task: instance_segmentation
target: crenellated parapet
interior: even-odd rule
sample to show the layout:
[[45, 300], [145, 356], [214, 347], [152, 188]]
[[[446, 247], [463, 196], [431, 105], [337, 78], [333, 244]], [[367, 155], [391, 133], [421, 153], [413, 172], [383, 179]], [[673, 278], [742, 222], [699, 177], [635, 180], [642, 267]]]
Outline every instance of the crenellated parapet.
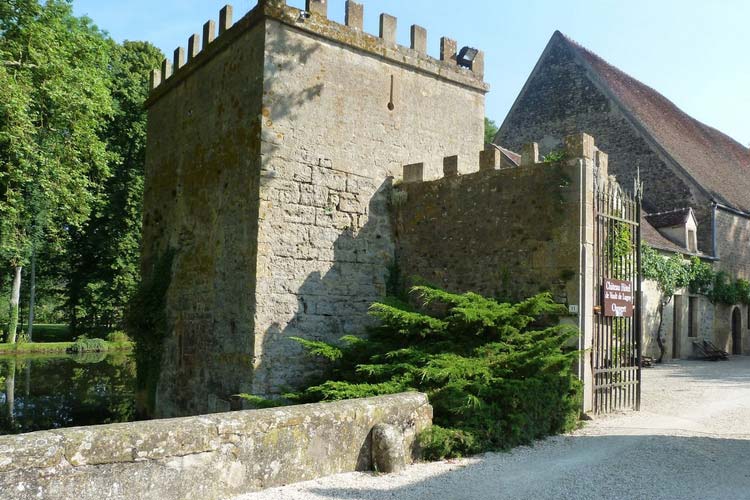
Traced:
[[202, 36], [195, 32], [188, 38], [187, 49], [179, 47], [175, 50], [172, 58], [163, 60], [162, 67], [151, 72], [151, 96], [147, 105], [225, 48], [246, 30], [256, 25], [264, 19], [271, 19], [319, 37], [366, 52], [400, 66], [411, 67], [418, 71], [485, 93], [490, 89], [484, 81], [484, 52], [467, 46], [460, 49], [456, 41], [446, 37], [440, 39], [440, 58], [436, 59], [428, 55], [428, 31], [419, 25], [411, 25], [409, 45], [399, 45], [397, 38], [398, 19], [388, 14], [380, 14], [378, 36], [364, 32], [364, 5], [350, 0], [346, 2], [345, 25], [329, 20], [327, 0], [307, 0], [305, 9], [301, 10], [287, 5], [285, 0], [259, 0], [258, 4], [237, 23], [233, 23], [233, 10], [231, 5], [226, 5], [219, 13], [218, 27], [214, 20], [210, 20], [203, 25]]
[[[541, 158], [539, 152], [539, 144], [535, 142], [523, 144], [520, 155], [493, 144], [487, 144], [484, 150], [479, 152], [478, 161], [478, 167], [468, 175], [480, 172], [516, 169], [547, 165], [554, 163]], [[564, 162], [589, 161], [596, 167], [598, 174], [606, 178], [608, 174], [608, 155], [597, 148], [593, 137], [585, 133], [580, 133], [564, 137], [564, 150], [559, 152], [562, 156], [555, 162]], [[425, 177], [424, 163], [417, 163], [403, 166], [403, 183], [425, 182]], [[459, 156], [444, 156], [442, 178], [446, 179], [460, 176], [458, 169]]]

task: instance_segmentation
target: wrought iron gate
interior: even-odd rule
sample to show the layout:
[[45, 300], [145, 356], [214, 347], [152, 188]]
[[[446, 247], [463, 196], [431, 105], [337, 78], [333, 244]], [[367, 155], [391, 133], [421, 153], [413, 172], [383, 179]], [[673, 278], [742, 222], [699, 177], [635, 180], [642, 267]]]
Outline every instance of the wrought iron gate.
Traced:
[[594, 332], [591, 356], [593, 372], [594, 412], [600, 414], [622, 409], [640, 410], [641, 382], [641, 265], [640, 256], [641, 234], [641, 187], [639, 182], [634, 183], [634, 193], [627, 193], [616, 182], [610, 181], [595, 187], [595, 265]]

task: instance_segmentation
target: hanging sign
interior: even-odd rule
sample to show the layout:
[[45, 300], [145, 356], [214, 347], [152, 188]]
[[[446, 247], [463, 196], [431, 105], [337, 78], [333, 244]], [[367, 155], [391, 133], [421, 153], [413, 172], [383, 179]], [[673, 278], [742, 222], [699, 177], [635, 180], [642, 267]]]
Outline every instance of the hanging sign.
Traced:
[[602, 285], [604, 315], [607, 317], [633, 317], [634, 301], [633, 286], [632, 282], [612, 279], [608, 278], [604, 278], [603, 287]]

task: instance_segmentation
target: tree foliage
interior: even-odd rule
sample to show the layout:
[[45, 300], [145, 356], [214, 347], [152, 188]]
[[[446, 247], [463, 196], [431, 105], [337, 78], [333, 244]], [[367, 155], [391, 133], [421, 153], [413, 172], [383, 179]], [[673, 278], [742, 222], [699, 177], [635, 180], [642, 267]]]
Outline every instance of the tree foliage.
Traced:
[[67, 303], [67, 317], [74, 326], [111, 326], [122, 319], [124, 307], [137, 283], [146, 120], [143, 105], [148, 93], [147, 76], [150, 69], [157, 66], [162, 56], [152, 45], [140, 42], [115, 43], [86, 17], [74, 17], [70, 0], [7, 0], [0, 3], [0, 257], [3, 289], [8, 289], [7, 269], [26, 266], [33, 251], [36, 257], [42, 305], [49, 309], [50, 301]]
[[498, 131], [498, 127], [496, 123], [492, 120], [486, 117], [485, 116], [484, 125], [484, 140], [485, 144], [489, 144], [493, 142], [494, 138]]
[[421, 436], [422, 443], [431, 459], [511, 447], [569, 429], [576, 425], [581, 400], [580, 383], [571, 370], [579, 353], [567, 347], [578, 331], [570, 326], [554, 326], [556, 317], [566, 312], [564, 307], [554, 303], [546, 293], [515, 304], [498, 302], [473, 293], [454, 294], [429, 286], [418, 286], [411, 290], [418, 307], [392, 298], [373, 305], [370, 312], [381, 323], [364, 338], [347, 336], [338, 345], [303, 341], [310, 354], [328, 360], [330, 370], [301, 393], [287, 395], [291, 400], [301, 402], [324, 401], [373, 396], [408, 391], [426, 392], [434, 409], [434, 427]]
[[126, 42], [122, 45], [113, 45], [112, 50], [112, 93], [114, 100], [114, 113], [102, 132], [113, 158], [110, 164], [111, 174], [102, 185], [107, 195], [97, 205], [97, 209], [82, 228], [72, 232], [71, 252], [71, 266], [68, 279], [70, 290], [66, 309], [73, 329], [90, 328], [103, 325], [111, 327], [121, 323], [126, 305], [136, 289], [139, 273], [138, 265], [141, 231], [141, 208], [143, 192], [146, 136], [146, 113], [143, 105], [148, 95], [147, 75], [150, 69], [158, 65], [163, 54], [147, 42]]
[[3, 94], [0, 122], [0, 176], [2, 187], [0, 206], [3, 221], [0, 248], [3, 257], [12, 263], [24, 263], [28, 258], [33, 238], [43, 235], [48, 238], [60, 235], [68, 227], [77, 226], [85, 221], [100, 192], [100, 181], [108, 176], [110, 155], [99, 133], [113, 111], [109, 75], [110, 53], [108, 43], [102, 33], [87, 19], [73, 16], [70, 3], [62, 0], [48, 0], [44, 5], [28, 0], [7, 0], [0, 8], [0, 87]]
[[750, 282], [742, 279], [732, 281], [725, 271], [715, 271], [712, 265], [701, 260], [694, 256], [689, 260], [678, 254], [667, 256], [661, 255], [649, 246], [644, 244], [642, 248], [642, 268], [644, 278], [655, 282], [663, 297], [668, 303], [672, 296], [681, 288], [688, 288], [691, 293], [705, 295], [711, 302], [729, 305], [741, 303], [750, 304]]
[[666, 351], [661, 333], [664, 317], [663, 313], [665, 308], [671, 301], [676, 291], [682, 288], [688, 288], [693, 293], [705, 295], [711, 302], [731, 305], [739, 303], [750, 304], [750, 282], [740, 279], [732, 282], [723, 271], [715, 272], [711, 265], [694, 256], [689, 260], [678, 254], [667, 256], [662, 255], [645, 243], [642, 247], [642, 270], [644, 278], [655, 282], [660, 293], [660, 298], [658, 306], [659, 323], [655, 335], [660, 351], [660, 356], [657, 362], [661, 362]]
[[[33, 0], [6, 0], [0, 7], [0, 159], [0, 259], [15, 271], [25, 265], [35, 247], [44, 239], [48, 241], [66, 238], [69, 230], [83, 224], [102, 193], [101, 183], [108, 175], [111, 156], [99, 133], [113, 109], [110, 88], [110, 53], [108, 40], [88, 19], [73, 16], [70, 2], [62, 0], [47, 0], [43, 5]], [[18, 296], [15, 292], [12, 297], [11, 326], [17, 320]], [[19, 291], [20, 275], [16, 271], [13, 289]], [[15, 336], [15, 330], [11, 328], [11, 341]]]

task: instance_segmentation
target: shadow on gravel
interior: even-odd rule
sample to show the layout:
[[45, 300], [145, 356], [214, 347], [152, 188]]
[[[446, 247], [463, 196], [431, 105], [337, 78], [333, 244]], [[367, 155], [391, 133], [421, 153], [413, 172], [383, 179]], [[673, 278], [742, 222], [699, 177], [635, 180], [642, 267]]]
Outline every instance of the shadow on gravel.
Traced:
[[[479, 462], [465, 466], [457, 465], [449, 472], [407, 485], [373, 489], [355, 488], [316, 488], [309, 491], [327, 499], [439, 499], [443, 500], [554, 499], [750, 499], [750, 440], [663, 436], [560, 436], [539, 443], [533, 448], [519, 448], [510, 453], [488, 454], [479, 457]], [[403, 476], [395, 475], [390, 482], [400, 482]]]
[[[698, 381], [734, 385], [740, 383], [750, 383], [750, 357], [744, 356], [731, 356], [727, 361], [685, 360], [669, 361], [651, 368], [644, 369], [644, 384], [648, 383], [648, 376], [650, 372], [667, 372], [659, 374], [666, 378], [690, 378]], [[746, 497], [750, 499], [750, 494]]]

